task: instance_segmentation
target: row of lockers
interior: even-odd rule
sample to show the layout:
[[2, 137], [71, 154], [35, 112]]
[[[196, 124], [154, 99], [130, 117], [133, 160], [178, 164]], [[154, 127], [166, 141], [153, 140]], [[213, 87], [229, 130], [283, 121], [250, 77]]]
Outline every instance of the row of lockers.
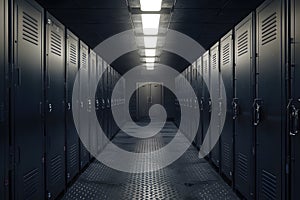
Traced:
[[[0, 0], [0, 60], [1, 64], [0, 75], [0, 199], [54, 199], [65, 190], [67, 186], [87, 165], [91, 161], [92, 157], [79, 139], [76, 128], [83, 129], [78, 132], [87, 134], [100, 132], [95, 124], [99, 122], [110, 140], [118, 130], [112, 116], [111, 107], [124, 107], [124, 81], [119, 74], [77, 37], [68, 30], [56, 19], [33, 0], [18, 0], [14, 1]], [[72, 99], [74, 82], [79, 68], [82, 72], [79, 77], [79, 95]], [[78, 106], [78, 121], [86, 124], [75, 127], [72, 110], [72, 106]], [[101, 136], [97, 133], [98, 137], [91, 139], [98, 146], [99, 153], [104, 146]], [[114, 86], [120, 79], [121, 87], [116, 91], [118, 98], [110, 100]], [[89, 94], [93, 86], [101, 75], [101, 78], [97, 87], [96, 94]], [[91, 108], [96, 110], [98, 120], [90, 118]]]
[[[176, 87], [187, 99], [177, 99], [176, 104], [177, 113], [180, 113], [180, 104], [191, 113], [198, 109], [201, 114], [198, 133], [194, 141], [199, 150], [207, 133], [212, 134], [209, 126], [213, 109], [222, 114], [221, 109], [227, 109], [224, 127], [221, 131], [221, 137], [207, 158], [218, 170], [221, 174], [233, 187], [237, 192], [247, 199], [300, 199], [300, 195], [297, 190], [300, 186], [300, 137], [299, 133], [300, 85], [299, 47], [300, 37], [299, 23], [300, 15], [300, 2], [296, 0], [267, 0], [239, 24], [193, 64], [181, 74], [190, 82], [196, 93], [198, 99], [190, 99], [191, 95], [185, 92], [182, 78], [178, 77], [176, 81]], [[222, 126], [221, 114], [218, 118], [219, 130]], [[224, 97], [227, 101], [227, 106], [220, 103]], [[179, 124], [181, 119], [177, 114], [175, 122]], [[225, 94], [222, 90], [222, 80], [225, 87]]]

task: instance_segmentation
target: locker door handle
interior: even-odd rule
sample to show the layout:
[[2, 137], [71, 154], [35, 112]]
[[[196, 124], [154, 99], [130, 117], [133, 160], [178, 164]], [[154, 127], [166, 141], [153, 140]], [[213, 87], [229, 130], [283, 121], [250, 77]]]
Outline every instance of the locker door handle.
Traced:
[[233, 109], [233, 120], [236, 120], [238, 118], [239, 112], [238, 98], [234, 98], [232, 103]]
[[96, 106], [96, 110], [99, 110], [99, 102], [98, 98], [95, 102]]
[[68, 107], [69, 112], [71, 109], [71, 103], [68, 103], [67, 105]]
[[200, 103], [200, 110], [203, 111], [204, 109], [204, 100], [205, 99], [201, 98]]
[[293, 104], [291, 107], [291, 128], [290, 135], [293, 136], [297, 136], [295, 135], [299, 134], [299, 109], [297, 109]]
[[261, 114], [262, 110], [262, 101], [260, 99], [256, 99], [254, 102], [254, 126], [258, 126], [261, 122], [262, 112]]
[[48, 104], [48, 110], [50, 114], [53, 110], [53, 108], [52, 104]]
[[212, 102], [210, 98], [209, 100], [209, 113], [213, 112], [212, 111]]

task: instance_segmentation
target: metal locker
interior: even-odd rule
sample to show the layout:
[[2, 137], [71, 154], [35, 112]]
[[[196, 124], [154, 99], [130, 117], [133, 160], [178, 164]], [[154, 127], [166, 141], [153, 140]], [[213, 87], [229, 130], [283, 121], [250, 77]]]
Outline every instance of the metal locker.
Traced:
[[14, 2], [14, 50], [13, 59], [14, 82], [13, 101], [14, 119], [13, 124], [15, 164], [14, 173], [14, 179], [15, 195], [14, 199], [43, 199], [45, 196], [44, 183], [44, 136], [42, 114], [43, 116], [43, 83], [44, 49], [43, 41], [44, 41], [44, 9], [34, 1], [28, 0], [18, 0]]
[[46, 30], [46, 55], [45, 78], [45, 124], [46, 146], [46, 194], [48, 199], [54, 199], [64, 190], [65, 182], [65, 105], [65, 34], [65, 30], [64, 26], [48, 13], [46, 15], [47, 21]]
[[79, 58], [80, 66], [80, 90], [79, 98], [80, 100], [79, 119], [80, 129], [80, 133], [79, 131], [81, 141], [80, 142], [80, 166], [82, 170], [89, 162], [89, 153], [86, 147], [85, 146], [89, 145], [89, 123], [88, 119], [89, 115], [88, 113], [89, 103], [89, 88], [88, 84], [89, 80], [88, 81], [89, 76], [88, 72], [89, 64], [89, 50], [88, 46], [81, 41], [80, 42], [80, 60]]
[[107, 99], [108, 94], [108, 90], [107, 86], [108, 84], [107, 80], [108, 74], [108, 67], [107, 63], [103, 60], [103, 77], [102, 75], [103, 83], [103, 101], [104, 103], [103, 108], [104, 106], [103, 113], [103, 130], [108, 139], [109, 138], [108, 131], [108, 118], [107, 107], [108, 97]]
[[[203, 117], [202, 115], [203, 121], [203, 141], [207, 135], [208, 134], [210, 134], [210, 130], [209, 128], [210, 124], [211, 110], [211, 101], [209, 87], [210, 89], [210, 55], [208, 50], [202, 57], [203, 67], [203, 100], [202, 98], [203, 104]], [[209, 152], [202, 152], [205, 153], [209, 158]]]
[[204, 139], [203, 136], [203, 97], [203, 68], [202, 57], [201, 57], [197, 60], [196, 69], [196, 86], [196, 92], [198, 100], [198, 109], [200, 113], [200, 121], [196, 123], [199, 123], [199, 126], [197, 134], [197, 140], [196, 147], [200, 149], [202, 145]]
[[[66, 113], [66, 170], [67, 184], [79, 173], [79, 140], [77, 130], [75, 126], [73, 117], [72, 108], [73, 88], [75, 80], [79, 67], [79, 42], [78, 38], [74, 34], [67, 30], [66, 47], [66, 106], [67, 104]], [[79, 96], [75, 97], [77, 102], [77, 106], [79, 106]]]
[[8, 2], [5, 0], [0, 0], [0, 199], [8, 199], [8, 170], [8, 157], [9, 153], [8, 149], [9, 143], [8, 127], [8, 123], [7, 119], [8, 119], [7, 113], [8, 103], [8, 95], [7, 88], [6, 79], [8, 72]]
[[[219, 78], [220, 74], [219, 69], [219, 42], [213, 46], [210, 50], [210, 93], [212, 101], [212, 105], [211, 109], [215, 111], [214, 113], [220, 113], [219, 109], [220, 87]], [[212, 148], [211, 153], [211, 160], [213, 164], [217, 167], [219, 167], [220, 161], [220, 143], [219, 141], [215, 144], [214, 148], [212, 143], [211, 145]], [[215, 120], [214, 124], [217, 124], [218, 127], [214, 126], [211, 126], [210, 135], [211, 137], [217, 134], [218, 134], [220, 123], [220, 117], [217, 115], [213, 116], [213, 112], [211, 117], [213, 121], [214, 120]]]
[[256, 157], [257, 161], [256, 166], [257, 190], [257, 199], [284, 199], [285, 161], [285, 152], [286, 130], [285, 122], [286, 118], [286, 108], [287, 104], [286, 100], [285, 61], [285, 22], [285, 1], [277, 0], [268, 0], [258, 8], [256, 17], [257, 21], [257, 57], [256, 61], [257, 65], [257, 95], [254, 101], [254, 125], [256, 126], [257, 146]]
[[111, 71], [111, 67], [112, 66], [108, 65], [107, 70], [108, 74], [107, 75], [107, 110], [108, 122], [108, 126], [107, 128], [109, 139], [113, 138], [112, 137], [112, 123], [111, 116], [112, 118], [111, 109], [111, 94], [112, 80]]
[[198, 142], [198, 129], [199, 131], [200, 126], [196, 129], [196, 127], [199, 123], [199, 121], [194, 120], [195, 118], [194, 116], [196, 115], [198, 108], [199, 110], [198, 97], [198, 86], [197, 65], [197, 61], [196, 61], [192, 64], [191, 73], [191, 77], [192, 85], [194, 92], [196, 96], [197, 97], [192, 99], [193, 101], [192, 105], [193, 109], [193, 126], [195, 131], [197, 129], [197, 133], [195, 135], [194, 139], [194, 143], [197, 147]]
[[[225, 95], [220, 90], [220, 98], [227, 98], [227, 105], [225, 105], [227, 110], [226, 114], [225, 123], [221, 135], [221, 173], [225, 175], [228, 180], [232, 181], [233, 171], [233, 139], [234, 135], [233, 124], [234, 115], [233, 114], [233, 103], [234, 81], [234, 64], [233, 49], [234, 51], [233, 44], [233, 31], [231, 31], [221, 39], [220, 48], [220, 69], [225, 88]], [[236, 111], [236, 106], [235, 109]]]
[[89, 115], [89, 132], [90, 136], [89, 139], [90, 147], [92, 150], [92, 152], [97, 152], [98, 148], [98, 140], [96, 130], [96, 120], [95, 116], [91, 114], [93, 109], [94, 112], [96, 108], [95, 106], [96, 94], [94, 93], [92, 93], [92, 91], [96, 91], [96, 77], [97, 69], [96, 71], [97, 65], [97, 56], [95, 52], [91, 50], [89, 56], [89, 109], [88, 107]]
[[255, 199], [255, 163], [254, 154], [255, 147], [254, 143], [255, 139], [253, 131], [252, 116], [252, 107], [255, 88], [255, 83], [254, 79], [255, 73], [255, 29], [254, 14], [250, 14], [241, 22], [235, 27], [235, 80], [235, 95], [233, 103], [234, 107], [235, 128], [234, 159], [234, 167], [235, 171], [234, 175], [235, 189], [247, 199]]
[[299, 68], [300, 64], [300, 57], [298, 56], [300, 52], [300, 44], [299, 46], [300, 38], [299, 20], [300, 18], [300, 3], [296, 0], [292, 0], [291, 3], [290, 18], [291, 16], [291, 38], [293, 39], [290, 45], [291, 47], [291, 68], [293, 76], [292, 75], [291, 94], [290, 117], [290, 131], [289, 129], [291, 140], [290, 138], [291, 144], [291, 183], [290, 181], [291, 187], [291, 199], [295, 200], [300, 199], [300, 195], [298, 190], [300, 186], [300, 140], [299, 133], [300, 129], [299, 124], [300, 94], [299, 90], [300, 80], [300, 72]]

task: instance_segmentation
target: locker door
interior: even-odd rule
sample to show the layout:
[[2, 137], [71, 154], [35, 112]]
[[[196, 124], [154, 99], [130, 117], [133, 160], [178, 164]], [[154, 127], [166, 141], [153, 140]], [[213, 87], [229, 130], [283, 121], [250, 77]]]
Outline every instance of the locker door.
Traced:
[[[79, 140], [77, 131], [74, 122], [72, 110], [72, 103], [73, 87], [78, 70], [79, 66], [78, 60], [79, 54], [79, 41], [77, 37], [68, 30], [67, 32], [66, 49], [66, 62], [67, 60], [66, 67], [66, 101], [67, 105], [66, 114], [66, 159], [66, 165], [67, 179], [68, 183], [78, 174], [79, 170]], [[79, 101], [78, 95], [76, 98], [77, 102]]]
[[196, 91], [198, 98], [198, 103], [199, 107], [198, 107], [200, 114], [200, 121], [196, 123], [199, 123], [199, 126], [197, 136], [197, 146], [199, 149], [202, 145], [203, 141], [203, 113], [203, 91], [203, 68], [202, 57], [200, 57], [197, 62], [196, 71], [196, 75], [195, 75], [197, 80], [196, 85], [197, 83], [197, 91]]
[[89, 144], [89, 123], [87, 119], [88, 119], [88, 104], [89, 92], [88, 81], [89, 76], [88, 72], [89, 62], [89, 50], [87, 46], [82, 42], [80, 42], [80, 71], [81, 69], [80, 78], [80, 106], [79, 115], [80, 133], [78, 134], [82, 134], [80, 140], [84, 139], [85, 140], [80, 142], [80, 165], [82, 170], [88, 163], [89, 161], [89, 153], [85, 146]]
[[108, 65], [108, 76], [107, 83], [108, 81], [107, 90], [108, 90], [107, 95], [107, 105], [108, 121], [108, 131], [109, 139], [113, 138], [112, 137], [112, 121], [111, 116], [112, 118], [111, 109], [111, 95], [112, 79], [112, 72], [111, 67], [112, 66]]
[[46, 97], [45, 121], [46, 141], [46, 187], [48, 199], [54, 199], [64, 190], [65, 182], [65, 117], [65, 74], [65, 31], [64, 26], [48, 13], [47, 14], [46, 37], [46, 69], [45, 67], [46, 75], [45, 79], [46, 81], [45, 87]]
[[[211, 65], [210, 78], [210, 93], [212, 101], [212, 109], [216, 112], [214, 113], [219, 113], [219, 96], [220, 98], [219, 81], [219, 43], [216, 44], [216, 45], [212, 47], [210, 51], [211, 55], [210, 60]], [[213, 148], [211, 152], [211, 158], [212, 162], [215, 166], [219, 167], [220, 157], [220, 142], [218, 141]], [[218, 116], [216, 115], [217, 116], [212, 116], [212, 120], [218, 120], [215, 123], [218, 127], [212, 126], [211, 129], [211, 136], [215, 134], [219, 134], [216, 132], [219, 131], [219, 123], [220, 124], [219, 120], [220, 120]], [[213, 145], [212, 143], [211, 146]]]
[[252, 108], [255, 86], [254, 88], [255, 64], [254, 58], [255, 52], [254, 43], [255, 45], [254, 28], [254, 16], [251, 14], [241, 22], [235, 29], [235, 95], [234, 103], [236, 112], [235, 121], [235, 151], [234, 155], [235, 157], [234, 161], [235, 175], [235, 187], [246, 199], [254, 199], [255, 183], [255, 173], [254, 145], [254, 139], [255, 141], [252, 119]]
[[104, 104], [103, 108], [104, 106], [103, 113], [103, 125], [104, 131], [107, 137], [108, 138], [109, 138], [108, 131], [108, 118], [107, 105], [108, 99], [107, 101], [108, 91], [107, 85], [108, 85], [107, 79], [108, 77], [108, 67], [106, 62], [104, 60], [103, 62], [103, 71], [104, 69], [103, 78], [103, 100]]
[[14, 12], [15, 17], [14, 26], [14, 39], [15, 43], [14, 62], [14, 74], [15, 78], [14, 85], [14, 116], [15, 162], [15, 199], [42, 199], [45, 197], [44, 184], [44, 140], [42, 114], [43, 90], [43, 55], [44, 49], [43, 45], [44, 25], [44, 10], [37, 4], [34, 1], [26, 0], [15, 1]]
[[89, 72], [89, 105], [90, 103], [89, 112], [89, 119], [90, 141], [91, 149], [93, 149], [93, 152], [97, 152], [98, 147], [98, 140], [96, 130], [96, 120], [94, 116], [95, 115], [91, 115], [91, 111], [96, 109], [95, 106], [95, 100], [96, 94], [91, 92], [96, 90], [95, 88], [96, 80], [96, 76], [97, 70], [96, 72], [97, 64], [97, 57], [95, 52], [91, 51], [90, 52]]
[[8, 150], [8, 141], [7, 112], [6, 108], [8, 108], [7, 102], [6, 82], [6, 78], [8, 67], [8, 20], [8, 5], [6, 0], [0, 0], [0, 199], [8, 199], [8, 185], [5, 183], [8, 178], [8, 159], [7, 157], [9, 153]]
[[[209, 51], [203, 55], [203, 81], [204, 79], [203, 88], [203, 140], [206, 136], [206, 135], [210, 133], [209, 124], [210, 126], [211, 107], [211, 102], [209, 89], [210, 87], [210, 58]], [[203, 153], [207, 154], [210, 152], [204, 152]]]
[[294, 70], [291, 72], [295, 75], [293, 76], [292, 89], [292, 95], [293, 103], [291, 115], [291, 130], [290, 128], [292, 147], [292, 153], [291, 157], [292, 163], [291, 167], [292, 171], [291, 178], [291, 199], [295, 200], [300, 199], [300, 195], [298, 190], [300, 186], [300, 145], [299, 124], [300, 94], [299, 90], [300, 80], [300, 57], [298, 56], [300, 52], [300, 44], [299, 46], [300, 38], [299, 20], [300, 18], [300, 4], [298, 0], [293, 0], [291, 4], [291, 8], [292, 34], [292, 38], [294, 38], [294, 42], [292, 43], [292, 47], [291, 51], [292, 55], [292, 65], [294, 65]]
[[[103, 70], [102, 67], [102, 62], [103, 62], [100, 56], [97, 56], [97, 73], [96, 81], [98, 81], [96, 85], [97, 86], [96, 99], [96, 107], [97, 119], [96, 123], [100, 124], [102, 128], [102, 122], [103, 118], [102, 113], [102, 94], [103, 96], [102, 87], [102, 80], [101, 78]], [[104, 145], [103, 141], [102, 134], [100, 134], [101, 131], [99, 126], [95, 126], [97, 127], [96, 131], [98, 135], [98, 152], [99, 154]]]
[[284, 146], [286, 133], [285, 128], [285, 117], [287, 104], [285, 98], [285, 77], [284, 42], [284, 38], [282, 34], [285, 32], [282, 27], [284, 26], [284, 15], [283, 8], [284, 2], [280, 0], [269, 0], [257, 9], [257, 51], [258, 55], [257, 59], [258, 81], [258, 98], [254, 101], [255, 112], [255, 119], [257, 139], [257, 199], [283, 199], [284, 195], [283, 190], [284, 186], [285, 160], [284, 156], [285, 150]]
[[234, 64], [233, 55], [233, 33], [231, 30], [228, 34], [221, 39], [220, 55], [221, 55], [220, 63], [220, 67], [222, 78], [224, 83], [225, 89], [226, 94], [221, 93], [221, 98], [227, 98], [227, 104], [226, 106], [227, 110], [225, 122], [224, 127], [221, 134], [221, 171], [230, 181], [232, 180], [233, 166], [233, 113], [232, 104], [234, 88], [233, 89], [234, 79], [234, 71], [233, 62]]

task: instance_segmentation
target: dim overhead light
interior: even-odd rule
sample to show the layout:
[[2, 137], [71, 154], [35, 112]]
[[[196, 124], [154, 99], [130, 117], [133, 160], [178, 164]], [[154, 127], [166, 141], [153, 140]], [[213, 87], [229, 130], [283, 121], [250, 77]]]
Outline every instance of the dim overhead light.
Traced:
[[140, 0], [141, 10], [144, 11], [160, 11], [161, 9], [162, 4], [162, 0]]
[[145, 49], [145, 56], [148, 57], [155, 57], [156, 55], [156, 49]]
[[156, 48], [157, 44], [158, 37], [157, 39], [157, 37], [149, 36], [145, 36], [144, 39], [144, 44], [146, 48]]
[[146, 69], [149, 70], [154, 70], [154, 63], [146, 63]]
[[154, 63], [155, 61], [155, 57], [147, 57], [145, 58], [146, 62], [147, 63]]
[[144, 35], [156, 35], [158, 34], [160, 18], [160, 14], [142, 14], [142, 19], [143, 31]]

